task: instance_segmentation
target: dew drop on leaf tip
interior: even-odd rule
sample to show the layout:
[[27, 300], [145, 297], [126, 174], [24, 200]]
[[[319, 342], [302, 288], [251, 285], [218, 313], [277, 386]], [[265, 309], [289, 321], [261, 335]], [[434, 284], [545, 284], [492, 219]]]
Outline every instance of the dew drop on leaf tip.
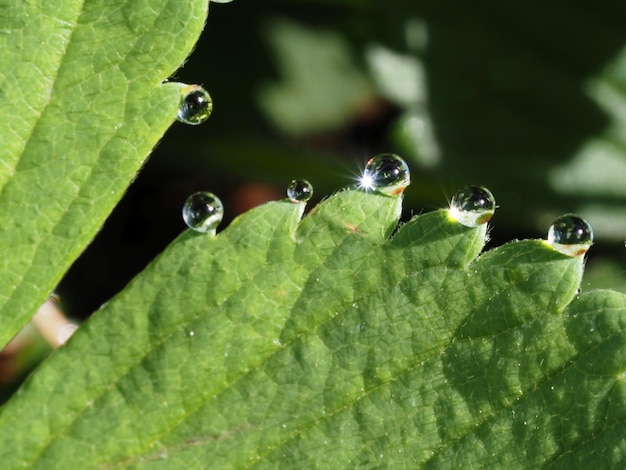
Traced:
[[548, 241], [554, 249], [566, 255], [575, 257], [582, 256], [587, 252], [593, 241], [593, 231], [591, 225], [583, 218], [574, 214], [566, 214], [559, 217], [553, 222], [548, 231]]
[[459, 190], [454, 196], [451, 201], [449, 211], [451, 217], [463, 225], [469, 227], [477, 227], [486, 223], [491, 219], [495, 212], [496, 204], [493, 194], [486, 188], [482, 186], [470, 185]]
[[309, 201], [313, 194], [313, 187], [308, 181], [304, 180], [293, 180], [290, 184], [287, 189], [287, 195], [290, 201], [294, 203], [305, 202]]
[[183, 207], [182, 213], [183, 219], [188, 227], [198, 232], [205, 233], [210, 231], [214, 233], [216, 228], [222, 220], [224, 211], [222, 203], [219, 198], [209, 192], [198, 192], [191, 195], [186, 201]]
[[359, 186], [366, 191], [372, 190], [390, 196], [396, 196], [401, 194], [410, 183], [410, 172], [407, 164], [403, 159], [396, 155], [391, 153], [384, 153], [371, 158], [367, 163], [359, 182]]
[[211, 114], [213, 106], [211, 97], [205, 89], [198, 85], [189, 85], [181, 89], [181, 101], [177, 116], [178, 120], [186, 124], [197, 125], [206, 121]]

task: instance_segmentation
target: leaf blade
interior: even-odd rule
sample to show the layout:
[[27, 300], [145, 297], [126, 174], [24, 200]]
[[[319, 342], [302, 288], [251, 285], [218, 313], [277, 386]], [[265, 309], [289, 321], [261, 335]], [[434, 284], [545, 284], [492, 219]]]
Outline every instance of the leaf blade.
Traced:
[[[12, 31], [22, 31], [27, 40], [20, 42], [21, 34], [0, 35], [0, 46], [11, 52], [6, 61], [16, 61], [0, 79], [3, 87], [1, 109], [9, 144], [1, 152], [2, 167], [0, 177], [0, 246], [8, 247], [0, 269], [0, 305], [3, 311], [4, 328], [0, 332], [0, 343], [5, 344], [45, 299], [70, 264], [90, 241], [143, 163], [150, 150], [171, 123], [179, 103], [179, 85], [160, 83], [180, 65], [195, 42], [204, 24], [208, 2], [195, 2], [183, 7], [173, 0], [148, 0], [137, 2], [89, 0], [52, 5], [48, 2], [14, 5], [9, 2], [1, 10], [0, 24]], [[41, 74], [29, 75], [33, 69], [41, 70]], [[181, 24], [185, 25], [180, 34], [175, 34]]]
[[[469, 229], [453, 221], [445, 210], [416, 217], [387, 240], [399, 215], [401, 200], [347, 190], [323, 202], [299, 223], [302, 206], [284, 201], [263, 206], [242, 216], [216, 238], [186, 233], [71, 340], [0, 414], [0, 429], [18, 429], [0, 444], [2, 459], [21, 459], [30, 453], [30, 463], [48, 468], [70, 449], [84, 465], [114, 467], [172, 466], [208, 462], [216, 466], [334, 465], [442, 465], [505, 461], [514, 466], [545, 463], [558, 458], [560, 449], [579, 442], [559, 435], [554, 425], [563, 405], [559, 400], [545, 401], [552, 387], [576, 367], [576, 342], [581, 340], [567, 323], [588, 305], [573, 299], [582, 274], [582, 260], [563, 256], [541, 241], [514, 242], [478, 256], [485, 240], [486, 228]], [[18, 431], [43, 414], [51, 422], [47, 437]], [[554, 412], [537, 430], [524, 427], [539, 423], [532, 413], [549, 405]], [[610, 307], [624, 316], [624, 297], [616, 294]], [[584, 404], [590, 394], [569, 398], [567, 404]], [[89, 357], [89, 367], [75, 366], [77, 358]], [[622, 335], [622, 319], [613, 326]], [[617, 446], [614, 433], [606, 439]], [[526, 454], [520, 440], [530, 443]], [[68, 399], [70, 389], [80, 396]], [[625, 403], [615, 405], [622, 413]]]

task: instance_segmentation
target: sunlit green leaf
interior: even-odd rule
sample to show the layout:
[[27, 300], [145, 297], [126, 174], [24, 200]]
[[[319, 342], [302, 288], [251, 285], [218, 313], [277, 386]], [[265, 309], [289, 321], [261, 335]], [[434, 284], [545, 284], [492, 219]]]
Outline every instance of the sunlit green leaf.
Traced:
[[0, 3], [0, 47], [3, 51], [0, 75], [0, 131], [3, 136], [0, 155], [0, 245], [4, 248], [0, 268], [0, 307], [2, 314], [0, 344], [5, 344], [38, 308], [73, 261], [91, 240], [140, 168], [151, 149], [174, 119], [180, 100], [179, 84], [161, 84], [183, 61], [191, 49], [204, 25], [208, 1], [194, 2], [159, 0], [126, 1], [90, 0], [17, 2], [5, 0]]
[[0, 458], [7, 467], [64, 468], [64, 455], [79, 467], [302, 467], [317, 466], [340, 468], [364, 466], [466, 468], [482, 465], [534, 468], [550, 463], [588, 463], [611, 468], [623, 461], [626, 298], [620, 294], [596, 291], [576, 298], [584, 261], [559, 254], [544, 241], [516, 241], [479, 255], [486, 236], [485, 226], [469, 229], [452, 220], [446, 209], [414, 217], [389, 239], [399, 215], [401, 199], [347, 190], [326, 200], [300, 222], [303, 206], [285, 201], [267, 204], [244, 215], [216, 237], [186, 232], [118, 297], [108, 304], [44, 365], [0, 414], [0, 430], [6, 430], [0, 443]]

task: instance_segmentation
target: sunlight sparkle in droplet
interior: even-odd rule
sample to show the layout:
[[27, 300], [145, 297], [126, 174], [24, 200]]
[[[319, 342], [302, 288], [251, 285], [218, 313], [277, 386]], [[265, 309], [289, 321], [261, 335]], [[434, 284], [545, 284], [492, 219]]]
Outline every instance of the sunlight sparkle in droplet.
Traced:
[[495, 212], [496, 204], [494, 196], [486, 187], [471, 185], [465, 187], [458, 191], [452, 199], [449, 210], [450, 216], [463, 225], [470, 227], [477, 227], [486, 223], [490, 220]]
[[360, 176], [359, 181], [359, 187], [367, 191], [373, 190], [374, 188], [372, 175], [368, 174], [365, 173]]
[[363, 173], [359, 180], [359, 187], [367, 191], [373, 190], [391, 196], [396, 196], [401, 194], [410, 183], [410, 172], [408, 166], [404, 160], [395, 154], [389, 153], [384, 153], [376, 156], [370, 159], [367, 163]]

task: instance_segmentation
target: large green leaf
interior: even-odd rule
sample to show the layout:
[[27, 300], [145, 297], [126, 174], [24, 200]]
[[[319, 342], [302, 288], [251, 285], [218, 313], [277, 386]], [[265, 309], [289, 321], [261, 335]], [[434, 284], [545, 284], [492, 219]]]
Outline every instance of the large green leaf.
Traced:
[[401, 208], [401, 199], [350, 190], [334, 194], [300, 222], [303, 206], [284, 201], [267, 204], [244, 214], [216, 237], [186, 232], [116, 298], [104, 307], [44, 364], [0, 413], [0, 459], [6, 467], [65, 468], [69, 460], [77, 467], [239, 468], [243, 467], [338, 468], [364, 466], [467, 468], [483, 465], [533, 468], [546, 464], [592, 463], [614, 467], [623, 464], [626, 405], [624, 387], [626, 296], [599, 290], [577, 297], [584, 260], [563, 255], [541, 240], [516, 241], [479, 255], [486, 237], [485, 226], [469, 229], [452, 220], [446, 209], [422, 215], [403, 225], [392, 237]]
[[180, 102], [180, 84], [161, 84], [185, 59], [203, 28], [209, 1], [148, 0], [24, 1], [1, 0], [0, 8], [0, 48], [2, 52], [0, 78], [0, 127], [3, 137], [0, 154], [0, 245], [4, 248], [0, 270], [0, 307], [2, 314], [1, 344], [5, 344], [34, 312], [58, 282], [71, 263], [91, 240], [140, 168], [149, 152], [173, 120]]
[[[400, 228], [390, 240], [400, 213], [400, 199], [348, 190], [331, 197], [300, 222], [303, 206], [286, 202], [269, 204], [246, 214], [216, 238], [186, 232], [118, 297], [105, 307], [39, 369], [21, 391], [0, 412], [0, 459], [4, 467], [68, 468], [161, 466], [165, 468], [267, 466], [307, 467], [402, 466], [474, 467], [480, 465], [522, 467], [624, 465], [624, 295], [599, 290], [576, 297], [583, 266], [582, 259], [563, 256], [541, 241], [513, 242], [479, 256], [487, 230], [462, 227], [443, 210], [420, 216]], [[170, 122], [179, 101], [178, 86], [159, 86], [164, 76], [179, 64], [202, 24], [206, 8], [145, 0], [131, 5], [95, 3], [56, 6], [5, 4], [1, 14], [7, 56], [2, 79], [4, 129], [14, 134], [3, 150], [1, 243], [7, 248], [2, 272], [3, 332], [6, 338], [41, 301], [76, 254], [84, 247], [138, 168], [146, 153]], [[22, 83], [24, 78], [41, 71], [41, 81]]]

